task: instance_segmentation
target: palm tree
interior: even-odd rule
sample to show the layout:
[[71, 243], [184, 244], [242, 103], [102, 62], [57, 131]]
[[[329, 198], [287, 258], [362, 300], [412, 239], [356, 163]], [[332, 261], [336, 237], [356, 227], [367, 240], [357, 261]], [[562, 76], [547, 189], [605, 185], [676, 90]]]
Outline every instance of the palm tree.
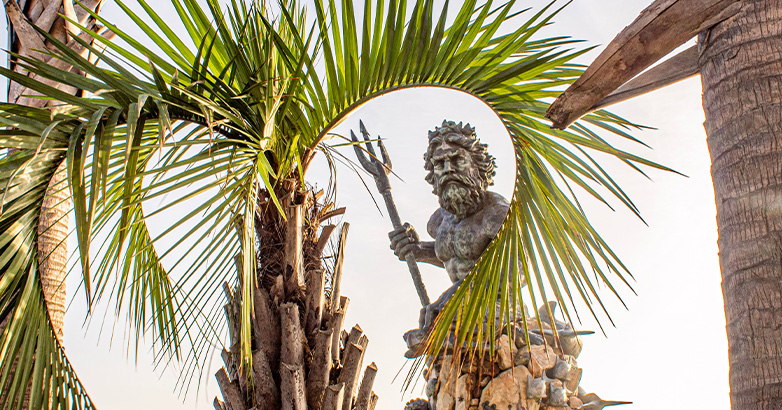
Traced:
[[[593, 130], [601, 128], [618, 137], [636, 141], [625, 131], [634, 125], [602, 110], [586, 117], [571, 131], [552, 130], [543, 116], [558, 88], [576, 79], [582, 68], [568, 62], [585, 51], [568, 49], [577, 42], [566, 37], [539, 39], [532, 37], [554, 17], [553, 3], [521, 22], [513, 0], [494, 8], [491, 3], [464, 2], [449, 25], [447, 4], [438, 15], [431, 0], [415, 1], [409, 13], [405, 1], [367, 2], [358, 20], [352, 2], [314, 2], [316, 21], [308, 24], [303, 6], [292, 0], [275, 7], [233, 0], [225, 10], [214, 0], [204, 8], [192, 0], [171, 0], [188, 36], [182, 37], [144, 0], [140, 14], [117, 2], [148, 38], [143, 42], [90, 11], [90, 15], [125, 41], [109, 43], [105, 53], [76, 35], [70, 38], [102, 60], [99, 67], [53, 36], [40, 32], [54, 48], [53, 58], [88, 75], [84, 77], [34, 58], [18, 56], [18, 64], [37, 78], [0, 68], [5, 77], [60, 103], [43, 109], [11, 103], [0, 106], [0, 146], [20, 150], [0, 159], [0, 185], [4, 187], [0, 220], [0, 320], [9, 320], [0, 338], [0, 386], [9, 392], [1, 407], [12, 408], [28, 385], [33, 387], [32, 407], [94, 407], [54, 337], [41, 290], [39, 266], [36, 261], [37, 225], [46, 187], [63, 162], [74, 203], [75, 222], [85, 294], [90, 305], [103, 298], [112, 301], [138, 338], [150, 334], [159, 361], [184, 360], [183, 385], [202, 373], [204, 359], [225, 328], [218, 289], [228, 279], [235, 287], [235, 351], [240, 379], [249, 377], [256, 345], [252, 330], [257, 289], [275, 289], [263, 243], [282, 247], [257, 219], [276, 213], [272, 225], [294, 220], [288, 206], [302, 204], [308, 196], [304, 179], [315, 154], [340, 155], [329, 131], [355, 108], [382, 94], [409, 87], [442, 87], [468, 92], [495, 110], [511, 135], [517, 162], [516, 184], [510, 211], [501, 230], [445, 310], [429, 341], [432, 354], [442, 346], [453, 318], [461, 318], [458, 337], [473, 346], [493, 330], [480, 332], [485, 316], [493, 327], [495, 295], [502, 294], [501, 324], [515, 315], [512, 300], [522, 301], [521, 284], [526, 281], [532, 302], [548, 299], [547, 285], [568, 315], [581, 298], [597, 319], [591, 300], [603, 309], [595, 284], [603, 281], [618, 298], [617, 280], [629, 286], [629, 273], [589, 223], [574, 197], [577, 191], [602, 200], [608, 194], [637, 214], [634, 204], [592, 158], [593, 153], [607, 154], [632, 167], [662, 167], [613, 146]], [[151, 218], [194, 197], [200, 202], [154, 237], [147, 226]], [[303, 274], [286, 261], [282, 298], [302, 304]], [[188, 186], [190, 193], [150, 213], [142, 204]], [[75, 96], [52, 87], [52, 82], [69, 84], [84, 92]], [[70, 19], [87, 37], [100, 38], [100, 34]], [[16, 359], [22, 368], [11, 378], [5, 370]], [[166, 239], [174, 243], [169, 252], [157, 251]], [[162, 258], [174, 259], [172, 271], [163, 268]], [[103, 238], [100, 247], [90, 246], [95, 238]], [[179, 228], [185, 233], [171, 240]]]
[[[594, 106], [604, 106], [601, 101], [625, 82], [681, 44], [697, 35], [698, 46], [673, 58], [687, 64], [673, 64], [662, 70], [652, 69], [632, 81], [636, 84], [654, 83], [648, 79], [657, 79], [658, 86], [680, 77], [685, 65], [689, 76], [700, 72], [703, 89], [703, 106], [706, 116], [705, 126], [710, 155], [719, 231], [719, 252], [729, 348], [731, 403], [733, 409], [761, 409], [778, 407], [782, 399], [782, 391], [778, 386], [782, 354], [774, 347], [782, 343], [782, 334], [778, 325], [781, 261], [778, 257], [780, 247], [777, 238], [781, 221], [774, 198], [778, 190], [775, 178], [778, 169], [780, 132], [778, 122], [770, 119], [780, 117], [780, 99], [776, 91], [782, 70], [782, 60], [777, 52], [780, 42], [779, 16], [782, 9], [781, 1], [679, 1], [671, 2], [656, 1], [616, 38], [588, 69], [584, 75], [554, 103], [548, 115], [558, 127], [564, 127]], [[656, 38], [655, 48], [640, 48], [632, 43], [651, 34]], [[621, 88], [626, 92], [635, 88], [629, 83]], [[639, 87], [633, 95], [649, 90]], [[619, 61], [632, 63], [620, 67]]]
[[[59, 343], [62, 343], [65, 308], [65, 284], [67, 252], [68, 211], [71, 207], [65, 177], [65, 168], [61, 166], [53, 176], [46, 191], [41, 207], [38, 228], [38, 264], [43, 292], [54, 333]], [[12, 53], [28, 57], [36, 57], [57, 63], [43, 53], [48, 50], [43, 38], [34, 27], [44, 31], [68, 44], [69, 32], [75, 28], [59, 15], [60, 6], [64, 5], [64, 13], [82, 22], [92, 30], [108, 35], [85, 10], [100, 11], [103, 0], [90, 0], [84, 3], [84, 8], [75, 9], [72, 1], [44, 4], [44, 1], [31, 0], [29, 1], [10, 1], [5, 4], [6, 13], [9, 21], [8, 29]], [[53, 104], [53, 101], [28, 97], [35, 91], [14, 82], [10, 82], [6, 101], [38, 108]], [[66, 92], [77, 94], [82, 91], [70, 85], [61, 84], [57, 87]], [[71, 40], [70, 47], [78, 52], [85, 52], [84, 47]], [[23, 68], [13, 65], [15, 59], [11, 57], [11, 68], [22, 74], [27, 74]], [[0, 330], [4, 328], [6, 322], [1, 322]], [[66, 68], [60, 63], [60, 68]]]
[[[67, 213], [71, 206], [65, 181], [65, 169], [61, 167], [52, 179], [42, 205], [39, 227], [38, 258], [45, 298], [58, 340], [62, 342], [65, 296], [64, 281], [66, 269], [67, 251], [66, 237], [68, 229], [68, 218]], [[70, 47], [86, 56], [90, 52], [74, 41], [69, 41], [69, 30], [76, 35], [80, 34], [59, 15], [61, 4], [49, 4], [36, 0], [18, 2], [10, 1], [6, 4], [12, 53], [27, 57], [36, 57], [58, 64], [51, 57], [41, 54], [48, 50], [43, 38], [35, 29], [45, 30], [52, 36], [65, 43], [70, 43]], [[73, 1], [65, 1], [63, 13], [82, 22], [93, 31], [102, 33], [106, 40], [110, 40], [110, 34], [84, 10], [88, 9], [98, 13], [102, 5], [103, 0], [91, 0], [84, 3], [84, 8], [75, 9]], [[31, 97], [36, 92], [15, 82], [10, 82], [7, 101], [39, 108], [52, 105], [54, 101]], [[75, 94], [82, 93], [78, 88], [64, 84], [57, 84], [58, 89]], [[27, 74], [23, 67], [14, 65], [15, 58], [11, 57], [11, 68], [22, 74]], [[64, 64], [60, 63], [59, 68], [67, 68]], [[98, 46], [97, 42], [93, 41], [94, 46]]]

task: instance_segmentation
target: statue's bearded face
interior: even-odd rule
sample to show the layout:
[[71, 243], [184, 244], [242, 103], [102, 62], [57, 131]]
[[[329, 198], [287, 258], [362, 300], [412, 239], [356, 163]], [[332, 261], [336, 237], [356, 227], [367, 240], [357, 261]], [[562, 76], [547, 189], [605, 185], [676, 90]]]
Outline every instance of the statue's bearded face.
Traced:
[[431, 158], [433, 169], [433, 181], [434, 192], [439, 198], [440, 206], [460, 219], [473, 214], [482, 208], [485, 192], [485, 185], [479, 174], [479, 170], [473, 163], [470, 153], [464, 148], [448, 143], [443, 143], [433, 151]]

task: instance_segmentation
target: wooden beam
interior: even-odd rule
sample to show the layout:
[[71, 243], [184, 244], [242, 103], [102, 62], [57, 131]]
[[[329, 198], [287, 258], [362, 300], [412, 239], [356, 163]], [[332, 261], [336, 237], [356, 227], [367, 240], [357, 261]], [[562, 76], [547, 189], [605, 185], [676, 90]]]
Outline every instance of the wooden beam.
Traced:
[[699, 73], [698, 56], [698, 46], [693, 46], [650, 69], [644, 72], [623, 85], [595, 105], [589, 111], [594, 111], [616, 103], [630, 99], [664, 87], [693, 76]]
[[701, 31], [714, 25], [736, 13], [741, 7], [740, 0], [656, 0], [616, 37], [586, 70], [583, 75], [555, 100], [545, 115], [551, 120], [554, 128], [563, 129], [585, 114], [613, 91]]

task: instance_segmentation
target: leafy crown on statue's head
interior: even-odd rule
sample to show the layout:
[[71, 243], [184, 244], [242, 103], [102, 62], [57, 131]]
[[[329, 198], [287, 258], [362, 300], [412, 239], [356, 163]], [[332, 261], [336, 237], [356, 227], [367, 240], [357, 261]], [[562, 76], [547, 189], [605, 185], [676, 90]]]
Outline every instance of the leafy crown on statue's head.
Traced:
[[474, 164], [477, 168], [479, 176], [482, 180], [484, 189], [489, 186], [493, 185], [493, 178], [496, 174], [495, 170], [496, 166], [495, 159], [492, 155], [488, 154], [488, 145], [480, 142], [475, 132], [475, 128], [468, 123], [464, 126], [461, 121], [457, 124], [453, 121], [443, 120], [442, 124], [433, 131], [428, 132], [429, 145], [424, 156], [425, 165], [424, 166], [425, 170], [429, 171], [425, 179], [428, 183], [433, 184], [434, 178], [434, 166], [431, 160], [434, 151], [439, 144], [444, 143], [454, 144], [463, 148], [469, 152]]

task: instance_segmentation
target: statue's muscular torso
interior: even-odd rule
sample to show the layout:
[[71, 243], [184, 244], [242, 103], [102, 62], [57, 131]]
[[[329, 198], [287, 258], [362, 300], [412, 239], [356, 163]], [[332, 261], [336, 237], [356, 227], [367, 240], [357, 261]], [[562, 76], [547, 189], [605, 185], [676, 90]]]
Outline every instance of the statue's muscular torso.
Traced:
[[458, 222], [454, 215], [439, 207], [431, 217], [427, 225], [427, 232], [434, 238], [433, 249], [436, 256], [442, 263], [452, 282], [460, 281], [469, 273], [481, 255], [500, 228], [509, 208], [509, 203], [501, 195], [491, 192], [486, 192], [485, 205], [481, 210]]

